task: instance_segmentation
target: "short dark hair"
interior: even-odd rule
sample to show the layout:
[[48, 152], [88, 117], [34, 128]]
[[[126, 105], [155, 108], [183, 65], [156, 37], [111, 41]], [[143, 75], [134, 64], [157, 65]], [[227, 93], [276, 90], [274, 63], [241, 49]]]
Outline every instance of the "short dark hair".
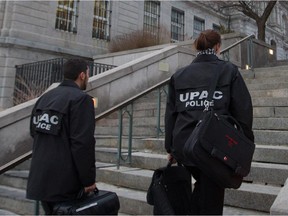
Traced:
[[221, 45], [221, 36], [217, 31], [210, 29], [209, 29], [200, 33], [200, 34], [196, 40], [194, 41], [194, 45], [197, 50], [200, 51], [205, 50], [209, 48], [213, 48], [216, 44], [220, 43]]
[[75, 81], [81, 72], [86, 72], [88, 65], [86, 61], [82, 59], [70, 59], [66, 61], [63, 66], [64, 77], [65, 79], [69, 79]]

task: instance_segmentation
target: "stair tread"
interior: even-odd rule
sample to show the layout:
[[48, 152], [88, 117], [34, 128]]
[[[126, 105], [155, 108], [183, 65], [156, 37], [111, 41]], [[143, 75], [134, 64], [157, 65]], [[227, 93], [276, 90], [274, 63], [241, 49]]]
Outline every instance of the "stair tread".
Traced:
[[236, 190], [248, 192], [250, 193], [261, 194], [269, 194], [277, 196], [277, 195], [281, 189], [281, 187], [277, 186], [268, 185], [258, 184], [252, 183], [254, 184], [248, 183], [242, 183], [242, 184], [239, 189]]
[[0, 215], [12, 215], [17, 216], [19, 215], [13, 212], [2, 209], [0, 209]]
[[[134, 152], [133, 152], [132, 156], [139, 156], [149, 158], [153, 158], [166, 159], [168, 155], [164, 154], [156, 153], [148, 151], [144, 152], [145, 151], [136, 151]], [[288, 169], [288, 165], [284, 164], [279, 164], [260, 162], [254, 162], [253, 160], [252, 165], [259, 167], [268, 167], [275, 168]], [[288, 146], [268, 146], [264, 145], [256, 144], [256, 148], [268, 149], [281, 150], [288, 150]], [[117, 152], [117, 148], [101, 147], [97, 147], [96, 150], [99, 151], [103, 151], [107, 152], [116, 153]], [[126, 151], [125, 148], [124, 151]]]
[[[146, 192], [144, 191], [140, 191], [132, 189], [118, 187], [116, 186], [101, 182], [98, 182], [97, 185], [98, 188], [104, 190], [112, 191], [116, 193], [120, 197], [124, 197], [130, 199], [135, 199], [146, 203]], [[224, 215], [268, 215], [268, 213], [259, 211], [249, 210], [241, 208], [232, 207], [228, 206], [224, 206], [223, 216]]]
[[[134, 175], [146, 177], [152, 177], [154, 171], [145, 169], [130, 167], [124, 166], [120, 166], [118, 170], [115, 165], [108, 163], [97, 162], [98, 165], [102, 165], [103, 169], [108, 170], [112, 172], [119, 172], [124, 173], [127, 175]], [[247, 183], [243, 182], [240, 188], [241, 190], [245, 191], [249, 191], [266, 193], [272, 193], [270, 194], [278, 193], [281, 187], [277, 186], [260, 184], [261, 183]], [[288, 166], [287, 165], [275, 164], [277, 165], [271, 164], [255, 162], [252, 162], [252, 166], [262, 167], [266, 168], [268, 167], [274, 169], [279, 168], [284, 170], [288, 170]], [[106, 165], [107, 167], [104, 166]]]
[[153, 173], [153, 171], [151, 170], [144, 169], [132, 167], [122, 166], [118, 167], [120, 168], [118, 170], [115, 164], [104, 163], [100, 162], [96, 162], [96, 164], [97, 168], [102, 169], [108, 170], [114, 172], [122, 172], [127, 174], [140, 176], [151, 177]]
[[268, 149], [281, 150], [288, 150], [288, 146], [278, 145], [263, 145], [256, 143], [254, 144], [256, 144], [256, 148]]
[[[133, 189], [115, 186], [113, 185], [101, 182], [97, 182], [97, 187], [101, 190], [106, 190], [116, 192], [119, 197], [122, 197], [135, 200], [138, 200], [146, 203], [146, 191], [141, 191]], [[275, 195], [277, 194], [279, 189], [277, 187], [252, 184], [243, 183], [239, 189], [237, 190], [247, 191], [245, 192], [263, 193]], [[34, 202], [31, 200], [29, 200], [25, 198], [25, 194], [26, 194], [25, 190], [17, 189], [9, 187], [4, 186], [0, 186], [0, 192], [1, 196], [7, 197], [7, 196], [11, 197], [15, 199], [24, 199], [27, 201]], [[261, 214], [265, 214], [265, 213], [257, 211], [250, 210], [238, 208], [228, 206], [224, 206], [224, 215], [234, 215]], [[272, 192], [270, 191], [273, 190]]]
[[0, 192], [1, 196], [6, 197], [10, 197], [17, 200], [29, 200], [27, 199], [26, 198], [26, 190], [15, 188], [7, 186], [0, 185]]

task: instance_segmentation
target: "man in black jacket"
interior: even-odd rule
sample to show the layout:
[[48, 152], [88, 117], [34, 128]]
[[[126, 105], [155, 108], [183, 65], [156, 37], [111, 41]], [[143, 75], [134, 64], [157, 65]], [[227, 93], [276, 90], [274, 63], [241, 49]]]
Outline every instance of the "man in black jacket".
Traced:
[[95, 178], [96, 178], [95, 161], [95, 140], [94, 136], [95, 124], [95, 117], [93, 101], [91, 97], [82, 91], [86, 89], [89, 76], [89, 69], [87, 64], [84, 60], [76, 59], [70, 59], [64, 65], [64, 81], [56, 88], [44, 94], [36, 103], [31, 115], [30, 130], [31, 135], [34, 139], [32, 159], [27, 188], [27, 199], [40, 200], [46, 214], [52, 214], [53, 205], [57, 203], [75, 199], [78, 193], [83, 189], [87, 192], [93, 191], [96, 187]]

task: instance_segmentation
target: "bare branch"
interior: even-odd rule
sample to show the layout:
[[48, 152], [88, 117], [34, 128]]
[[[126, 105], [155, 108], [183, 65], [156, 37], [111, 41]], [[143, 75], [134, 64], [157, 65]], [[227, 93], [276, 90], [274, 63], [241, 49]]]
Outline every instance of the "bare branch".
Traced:
[[265, 9], [261, 18], [262, 19], [264, 19], [266, 21], [269, 17], [273, 9], [277, 2], [278, 1], [269, 1], [269, 2]]
[[240, 4], [242, 8], [241, 11], [247, 16], [257, 21], [258, 20], [260, 19], [259, 15], [252, 10], [246, 2], [247, 1], [239, 1]]

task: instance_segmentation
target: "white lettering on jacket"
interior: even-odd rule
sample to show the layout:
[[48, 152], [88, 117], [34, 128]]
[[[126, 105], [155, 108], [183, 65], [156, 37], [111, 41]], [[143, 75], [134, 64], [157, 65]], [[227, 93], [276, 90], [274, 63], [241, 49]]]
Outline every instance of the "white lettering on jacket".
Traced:
[[[180, 98], [179, 98], [181, 102], [185, 102], [189, 100], [200, 99], [200, 100], [205, 99], [208, 97], [208, 91], [204, 90], [206, 91], [198, 92], [188, 92], [184, 94], [180, 94]], [[217, 100], [222, 98], [223, 97], [223, 93], [220, 91], [215, 91], [213, 97], [213, 99], [217, 99]]]
[[[205, 90], [203, 91], [188, 92], [180, 94], [179, 97], [180, 102], [185, 103], [185, 107], [191, 106], [194, 107], [196, 106], [197, 107], [207, 106], [208, 104], [206, 103], [209, 103], [209, 106], [214, 106], [214, 101], [209, 102], [206, 100], [208, 97], [208, 91]], [[223, 99], [223, 93], [220, 91], [215, 91], [213, 95], [213, 99], [216, 100], [220, 100], [222, 97]]]
[[59, 123], [59, 119], [58, 116], [54, 115], [49, 116], [49, 114], [45, 113], [42, 115], [33, 116], [33, 124], [37, 125], [36, 126], [36, 128], [40, 128], [45, 130], [49, 130], [51, 129], [51, 125], [57, 125]]

